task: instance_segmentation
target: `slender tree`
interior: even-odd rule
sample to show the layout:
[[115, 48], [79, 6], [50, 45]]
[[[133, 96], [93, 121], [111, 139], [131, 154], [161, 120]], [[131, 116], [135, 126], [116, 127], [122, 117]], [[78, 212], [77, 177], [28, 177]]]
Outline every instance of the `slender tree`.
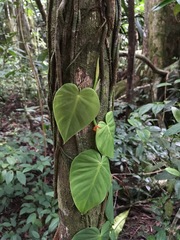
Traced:
[[64, 83], [74, 83], [81, 89], [94, 86], [95, 74], [99, 64], [99, 81], [96, 88], [101, 104], [100, 112], [97, 118], [103, 120], [107, 112], [112, 106], [113, 87], [116, 80], [118, 53], [118, 38], [120, 15], [120, 1], [116, 0], [108, 0], [104, 1], [98, 0], [50, 0], [48, 8], [48, 20], [47, 24], [48, 32], [49, 68], [49, 107], [51, 114], [52, 124], [52, 128], [54, 136], [54, 171], [54, 177], [55, 191], [58, 198], [60, 217], [60, 225], [55, 235], [54, 239], [70, 240], [75, 233], [81, 229], [91, 226], [99, 227], [105, 221], [104, 212], [104, 203], [88, 212], [86, 216], [82, 216], [76, 208], [72, 199], [69, 183], [69, 172], [72, 159], [84, 150], [95, 147], [94, 138], [94, 134], [91, 124], [74, 136], [64, 145], [54, 120], [53, 109], [52, 105], [55, 93]]

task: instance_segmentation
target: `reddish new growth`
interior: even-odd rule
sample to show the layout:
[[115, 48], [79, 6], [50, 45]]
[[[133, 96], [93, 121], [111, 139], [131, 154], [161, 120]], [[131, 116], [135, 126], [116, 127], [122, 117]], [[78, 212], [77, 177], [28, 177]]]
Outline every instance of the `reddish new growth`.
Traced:
[[97, 125], [96, 124], [93, 128], [94, 129], [92, 130], [96, 132], [98, 128], [101, 128]]

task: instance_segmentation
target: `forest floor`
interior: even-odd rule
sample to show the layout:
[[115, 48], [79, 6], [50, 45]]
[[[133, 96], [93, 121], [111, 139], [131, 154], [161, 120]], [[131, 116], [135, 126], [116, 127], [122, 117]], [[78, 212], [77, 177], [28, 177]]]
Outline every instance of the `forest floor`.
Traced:
[[[155, 213], [155, 206], [154, 202], [158, 201], [160, 193], [153, 197], [146, 198], [141, 198], [132, 204], [121, 199], [121, 195], [118, 195], [115, 199], [115, 214], [117, 215], [125, 210], [130, 209], [129, 215], [126, 222], [122, 232], [118, 240], [140, 240], [151, 239], [166, 240], [163, 237], [162, 225], [164, 226], [167, 224], [161, 222], [161, 220]], [[0, 131], [0, 139], [8, 139], [9, 136], [12, 136], [14, 131], [18, 129], [18, 135], [25, 131], [27, 129], [38, 132], [42, 133], [41, 126], [41, 122], [38, 120], [41, 116], [40, 111], [36, 111], [30, 114], [32, 118], [30, 119], [28, 115], [22, 111], [16, 110], [22, 108], [21, 104], [17, 97], [12, 95], [10, 100], [4, 103], [0, 111], [1, 120]], [[16, 212], [19, 207], [17, 206], [18, 202], [15, 198], [14, 200], [13, 200], [15, 204], [11, 204], [11, 213]], [[178, 202], [176, 209], [173, 209], [174, 213], [173, 216], [174, 216], [180, 204]], [[133, 179], [129, 179], [127, 183], [133, 185]], [[161, 238], [154, 237], [157, 232]], [[46, 153], [52, 155], [52, 150]], [[45, 118], [49, 121], [46, 113]], [[52, 180], [48, 184], [52, 185]], [[156, 205], [157, 209], [160, 206]], [[155, 235], [153, 236], [150, 238], [150, 235]], [[29, 107], [32, 105], [29, 103]]]

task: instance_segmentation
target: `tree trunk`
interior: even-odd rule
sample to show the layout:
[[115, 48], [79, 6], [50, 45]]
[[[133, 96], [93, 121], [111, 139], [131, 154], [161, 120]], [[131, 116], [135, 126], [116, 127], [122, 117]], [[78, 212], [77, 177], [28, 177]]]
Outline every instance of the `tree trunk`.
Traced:
[[60, 215], [60, 225], [55, 235], [54, 239], [59, 239], [68, 240], [72, 239], [73, 235], [81, 229], [91, 226], [99, 227], [103, 223], [105, 219], [104, 215], [103, 204], [93, 209], [84, 216], [79, 213], [75, 206], [71, 196], [69, 182], [69, 172], [72, 159], [84, 150], [95, 147], [94, 138], [94, 133], [92, 130], [92, 126], [88, 126], [73, 137], [64, 145], [57, 129], [52, 110], [52, 101], [57, 89], [66, 83], [74, 83], [81, 88], [89, 87], [93, 87], [98, 58], [100, 67], [99, 74], [99, 79], [98, 92], [101, 104], [101, 109], [98, 118], [102, 120], [107, 112], [110, 108], [112, 103], [112, 97], [113, 86], [116, 79], [118, 51], [118, 38], [119, 14], [120, 8], [116, 1], [110, 1], [86, 0], [82, 1], [76, 0], [50, 0], [48, 8], [48, 38], [49, 60], [49, 107], [51, 114], [52, 125], [54, 137], [55, 159], [54, 169], [55, 169], [54, 177], [55, 191], [57, 193]]
[[153, 64], [160, 68], [164, 68], [164, 67], [168, 66], [175, 61], [175, 58], [180, 58], [180, 31], [179, 22], [176, 18], [173, 13], [173, 4], [168, 5], [160, 10], [153, 12], [152, 8], [159, 3], [159, 0], [150, 0], [152, 1], [145, 0], [145, 27], [143, 45], [143, 51], [146, 56], [153, 62]]
[[30, 27], [27, 16], [26, 16], [23, 4], [22, 5], [21, 1], [18, 1], [17, 8], [17, 26], [19, 38], [19, 48], [23, 50], [24, 52], [28, 54], [25, 45], [25, 43], [31, 43], [31, 34]]

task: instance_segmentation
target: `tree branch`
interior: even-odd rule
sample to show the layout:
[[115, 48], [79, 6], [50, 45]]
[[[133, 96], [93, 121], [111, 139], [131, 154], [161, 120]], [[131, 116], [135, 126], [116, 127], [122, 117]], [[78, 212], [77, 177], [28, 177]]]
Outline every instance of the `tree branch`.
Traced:
[[35, 1], [40, 12], [42, 16], [43, 21], [46, 23], [46, 13], [43, 6], [41, 2], [41, 0], [35, 0]]
[[[139, 54], [135, 54], [135, 57], [141, 60], [147, 64], [153, 71], [153, 72], [158, 74], [162, 76], [166, 76], [169, 72], [158, 68], [155, 66], [153, 64], [150, 60], [143, 55]], [[128, 57], [128, 52], [126, 51], [119, 51], [119, 56], [122, 57]]]

